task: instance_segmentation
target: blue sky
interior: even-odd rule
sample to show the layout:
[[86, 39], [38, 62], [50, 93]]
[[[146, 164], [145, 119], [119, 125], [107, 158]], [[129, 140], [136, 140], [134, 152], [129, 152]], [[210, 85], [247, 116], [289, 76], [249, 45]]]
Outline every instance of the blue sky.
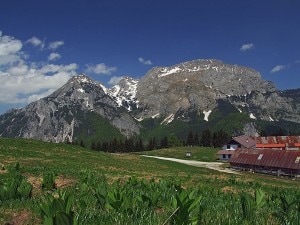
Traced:
[[11, 0], [0, 3], [0, 114], [12, 107], [20, 107], [49, 94], [62, 85], [73, 75], [83, 72], [108, 86], [122, 76], [127, 75], [138, 78], [142, 76], [150, 69], [155, 66], [168, 66], [194, 59], [218, 59], [230, 64], [237, 64], [253, 68], [261, 73], [263, 78], [274, 82], [277, 88], [281, 90], [285, 89], [300, 88], [300, 1], [296, 0], [212, 0], [208, 1], [196, 0], [175, 1], [165, 0], [133, 0], [129, 1], [103, 0], [75, 0], [71, 1], [61, 0], [25, 0]]

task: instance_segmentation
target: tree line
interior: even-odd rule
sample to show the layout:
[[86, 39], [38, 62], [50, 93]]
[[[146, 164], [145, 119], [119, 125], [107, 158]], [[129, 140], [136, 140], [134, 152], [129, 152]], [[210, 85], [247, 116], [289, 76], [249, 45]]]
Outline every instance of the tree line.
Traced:
[[200, 135], [197, 133], [193, 133], [191, 130], [188, 135], [185, 139], [181, 139], [174, 135], [170, 135], [169, 137], [165, 136], [161, 138], [157, 138], [153, 137], [148, 139], [146, 142], [143, 142], [141, 138], [130, 138], [123, 140], [114, 138], [113, 140], [109, 141], [93, 141], [90, 146], [86, 146], [83, 140], [73, 143], [79, 145], [83, 147], [87, 147], [93, 150], [114, 153], [131, 152], [148, 151], [158, 149], [163, 149], [172, 147], [187, 146], [217, 147], [220, 147], [229, 140], [229, 135], [221, 129], [212, 133], [209, 129], [205, 129]]
[[191, 131], [190, 131], [186, 140], [185, 146], [195, 146], [212, 147], [216, 148], [221, 146], [228, 141], [229, 141], [230, 137], [228, 133], [223, 130], [222, 129], [214, 132], [212, 132], [208, 129], [207, 129], [202, 132], [201, 136], [198, 135], [198, 133], [194, 133]]

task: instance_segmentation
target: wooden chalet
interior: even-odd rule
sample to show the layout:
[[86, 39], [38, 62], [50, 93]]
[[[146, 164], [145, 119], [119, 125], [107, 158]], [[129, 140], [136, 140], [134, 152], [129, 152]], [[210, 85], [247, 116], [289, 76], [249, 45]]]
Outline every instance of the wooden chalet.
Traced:
[[217, 154], [220, 160], [223, 161], [228, 161], [234, 153], [236, 149], [243, 148], [254, 148], [256, 143], [255, 144], [255, 140], [249, 136], [245, 135], [240, 136], [234, 137], [229, 141], [222, 146], [222, 150], [218, 151]]

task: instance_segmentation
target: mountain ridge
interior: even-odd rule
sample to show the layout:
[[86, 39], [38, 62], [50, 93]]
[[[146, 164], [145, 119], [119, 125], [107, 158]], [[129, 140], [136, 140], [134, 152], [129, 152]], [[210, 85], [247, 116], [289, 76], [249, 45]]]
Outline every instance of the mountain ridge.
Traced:
[[[193, 125], [203, 128], [209, 125], [214, 126], [211, 121], [218, 124], [220, 120], [225, 120], [229, 116], [241, 119], [240, 125], [232, 127], [230, 133], [235, 129], [242, 130], [246, 127], [252, 127], [251, 123], [258, 124], [267, 122], [271, 124], [286, 122], [300, 124], [300, 94], [296, 91], [278, 91], [273, 83], [262, 79], [260, 73], [253, 69], [237, 65], [226, 64], [221, 61], [209, 59], [207, 60], [194, 60], [177, 64], [169, 67], [155, 67], [149, 70], [141, 79], [137, 80], [127, 76], [114, 86], [109, 88], [83, 74], [72, 77], [66, 84], [48, 96], [30, 104], [22, 109], [11, 110], [0, 116], [0, 136], [33, 138], [56, 142], [72, 141], [87, 137], [100, 138], [107, 135], [99, 131], [103, 125], [107, 131], [119, 136], [118, 132], [125, 137], [139, 136], [141, 132], [147, 133], [147, 126], [144, 120], [156, 120], [156, 128], [167, 130], [170, 125], [174, 123], [174, 132], [178, 129], [176, 123], [187, 129], [193, 121], [199, 121]], [[95, 128], [95, 121], [103, 121], [99, 126]], [[237, 114], [243, 114], [242, 118]]]

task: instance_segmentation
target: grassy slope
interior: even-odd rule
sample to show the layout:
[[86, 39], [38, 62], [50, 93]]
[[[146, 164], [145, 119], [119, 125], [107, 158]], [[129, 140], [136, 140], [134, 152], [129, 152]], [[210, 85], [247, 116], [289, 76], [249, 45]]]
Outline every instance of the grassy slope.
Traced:
[[[202, 168], [193, 167], [173, 162], [166, 161], [142, 157], [135, 154], [109, 154], [90, 151], [77, 146], [62, 144], [47, 143], [39, 141], [26, 139], [8, 139], [0, 138], [0, 168], [5, 168], [17, 162], [21, 163], [23, 175], [34, 184], [34, 199], [26, 200], [25, 201], [15, 200], [0, 204], [0, 224], [13, 218], [16, 213], [30, 212], [32, 218], [38, 218], [38, 206], [32, 202], [39, 202], [42, 194], [39, 186], [42, 175], [44, 171], [54, 171], [58, 176], [58, 181], [62, 184], [61, 188], [72, 185], [82, 179], [83, 175], [82, 171], [86, 170], [94, 172], [95, 176], [99, 176], [105, 175], [110, 182], [117, 179], [127, 179], [131, 176], [148, 179], [152, 178], [157, 179], [180, 179], [185, 187], [192, 187], [196, 185], [205, 188], [211, 188], [222, 191], [225, 188], [229, 187], [237, 192], [244, 190], [246, 191], [259, 185], [269, 189], [275, 186], [285, 189], [290, 188], [299, 188], [299, 182], [286, 179], [280, 179], [263, 175], [244, 173], [240, 175], [224, 174], [214, 171]], [[203, 152], [197, 154], [198, 148], [178, 148], [174, 149], [148, 152], [155, 155], [175, 156], [180, 158], [187, 149], [199, 159], [204, 157], [204, 154], [209, 153], [206, 157], [210, 160], [213, 160], [210, 155], [214, 150], [209, 149], [199, 150]], [[0, 172], [0, 181], [7, 177], [6, 171], [2, 169]], [[38, 219], [27, 224], [37, 224]]]
[[[172, 176], [176, 176], [179, 171], [186, 175], [201, 174], [207, 174], [212, 175], [216, 172], [187, 166], [170, 163], [166, 166], [163, 161], [141, 157], [133, 154], [109, 154], [100, 152], [96, 152], [85, 149], [78, 146], [62, 144], [47, 143], [39, 141], [27, 139], [6, 139], [0, 138], [0, 151], [1, 163], [5, 166], [16, 162], [20, 162], [28, 173], [35, 175], [41, 175], [44, 170], [52, 170], [59, 174], [63, 173], [64, 175], [76, 178], [76, 177], [80, 176], [80, 171], [85, 170], [90, 170], [96, 172], [100, 175], [104, 174], [112, 178], [135, 175], [139, 177], [145, 177], [152, 176], [157, 177]], [[170, 169], [174, 173], [170, 174]]]
[[[80, 172], [83, 170], [89, 170], [95, 172], [100, 176], [105, 174], [110, 179], [114, 179], [126, 176], [149, 177], [159, 178], [164, 177], [178, 177], [178, 175], [184, 178], [188, 177], [192, 180], [194, 179], [199, 181], [204, 177], [211, 177], [220, 175], [221, 173], [202, 168], [192, 167], [171, 162], [142, 157], [137, 154], [110, 154], [88, 150], [74, 145], [49, 143], [30, 139], [18, 139], [0, 138], [0, 156], [1, 160], [0, 164], [5, 167], [10, 164], [20, 162], [27, 174], [35, 176], [39, 176], [45, 171], [54, 171], [58, 174], [71, 177], [75, 179], [80, 178]], [[195, 159], [203, 161], [212, 161], [215, 157], [216, 149], [192, 147], [177, 147], [179, 148], [158, 150], [142, 153], [144, 154], [183, 158], [186, 151], [191, 151]], [[272, 182], [272, 180], [282, 184], [289, 183], [299, 185], [294, 182], [287, 180], [279, 179], [262, 175], [254, 175], [246, 173], [242, 176], [250, 180], [254, 180], [261, 177]], [[237, 175], [222, 174], [223, 177], [230, 178], [232, 177], [241, 178]]]

